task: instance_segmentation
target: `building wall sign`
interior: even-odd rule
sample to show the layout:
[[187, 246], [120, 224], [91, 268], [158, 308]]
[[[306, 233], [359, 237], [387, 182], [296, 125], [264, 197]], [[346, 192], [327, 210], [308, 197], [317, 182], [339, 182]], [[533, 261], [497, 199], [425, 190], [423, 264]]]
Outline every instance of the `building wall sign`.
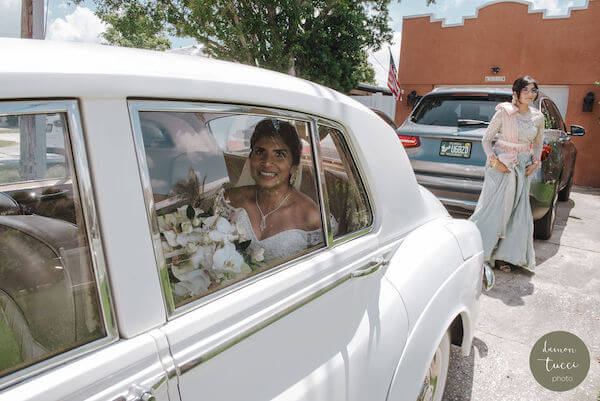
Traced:
[[504, 82], [506, 81], [506, 77], [504, 76], [485, 76], [485, 82]]

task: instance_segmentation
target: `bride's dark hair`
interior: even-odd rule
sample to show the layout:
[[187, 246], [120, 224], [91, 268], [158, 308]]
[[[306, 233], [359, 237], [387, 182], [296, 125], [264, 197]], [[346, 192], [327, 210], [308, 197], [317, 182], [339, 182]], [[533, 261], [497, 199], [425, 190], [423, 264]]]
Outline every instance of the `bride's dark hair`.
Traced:
[[252, 150], [258, 141], [262, 137], [280, 138], [290, 149], [292, 158], [292, 166], [299, 164], [302, 147], [301, 143], [295, 128], [289, 122], [276, 119], [277, 118], [267, 118], [262, 120], [256, 125], [250, 141], [250, 146]]

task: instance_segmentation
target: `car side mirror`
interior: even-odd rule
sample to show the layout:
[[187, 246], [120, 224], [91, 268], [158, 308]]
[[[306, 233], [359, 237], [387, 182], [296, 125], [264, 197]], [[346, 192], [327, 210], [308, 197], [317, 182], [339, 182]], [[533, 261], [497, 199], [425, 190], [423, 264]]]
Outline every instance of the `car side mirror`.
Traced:
[[583, 127], [576, 125], [571, 125], [569, 135], [574, 136], [582, 136], [585, 134], [585, 130]]

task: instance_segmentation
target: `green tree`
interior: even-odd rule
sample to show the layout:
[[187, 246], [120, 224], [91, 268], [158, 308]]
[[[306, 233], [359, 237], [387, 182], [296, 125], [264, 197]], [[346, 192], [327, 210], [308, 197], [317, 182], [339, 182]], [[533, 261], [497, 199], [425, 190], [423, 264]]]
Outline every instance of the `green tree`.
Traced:
[[166, 50], [170, 48], [171, 44], [165, 32], [164, 25], [164, 21], [166, 17], [166, 13], [159, 8], [152, 7], [152, 5], [135, 2], [130, 2], [127, 7], [121, 7], [117, 9], [110, 6], [110, 2], [106, 2], [98, 9], [97, 14], [101, 20], [109, 25], [107, 31], [103, 33], [103, 37], [108, 43], [120, 46], [160, 50]]
[[112, 44], [150, 48], [161, 48], [156, 45], [166, 32], [182, 37], [191, 37], [204, 45], [204, 50], [209, 56], [284, 72], [314, 81], [347, 93], [361, 81], [374, 83], [374, 71], [367, 62], [367, 51], [378, 51], [382, 43], [390, 41], [392, 37], [389, 22], [388, 0], [148, 0], [96, 0], [100, 18], [111, 26], [105, 37]]

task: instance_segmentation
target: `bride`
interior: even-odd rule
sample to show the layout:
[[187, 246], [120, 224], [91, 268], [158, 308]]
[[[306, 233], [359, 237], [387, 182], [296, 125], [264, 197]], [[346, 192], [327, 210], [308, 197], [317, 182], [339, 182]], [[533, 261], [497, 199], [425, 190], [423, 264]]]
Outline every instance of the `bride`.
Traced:
[[224, 196], [231, 214], [231, 220], [245, 228], [251, 238], [249, 251], [264, 248], [264, 259], [268, 262], [275, 262], [292, 256], [323, 241], [319, 208], [311, 198], [295, 189], [291, 183], [291, 179], [298, 170], [302, 146], [296, 130], [290, 123], [273, 118], [262, 119], [256, 126], [250, 141], [251, 151], [249, 157], [250, 174], [256, 184], [226, 189]]

